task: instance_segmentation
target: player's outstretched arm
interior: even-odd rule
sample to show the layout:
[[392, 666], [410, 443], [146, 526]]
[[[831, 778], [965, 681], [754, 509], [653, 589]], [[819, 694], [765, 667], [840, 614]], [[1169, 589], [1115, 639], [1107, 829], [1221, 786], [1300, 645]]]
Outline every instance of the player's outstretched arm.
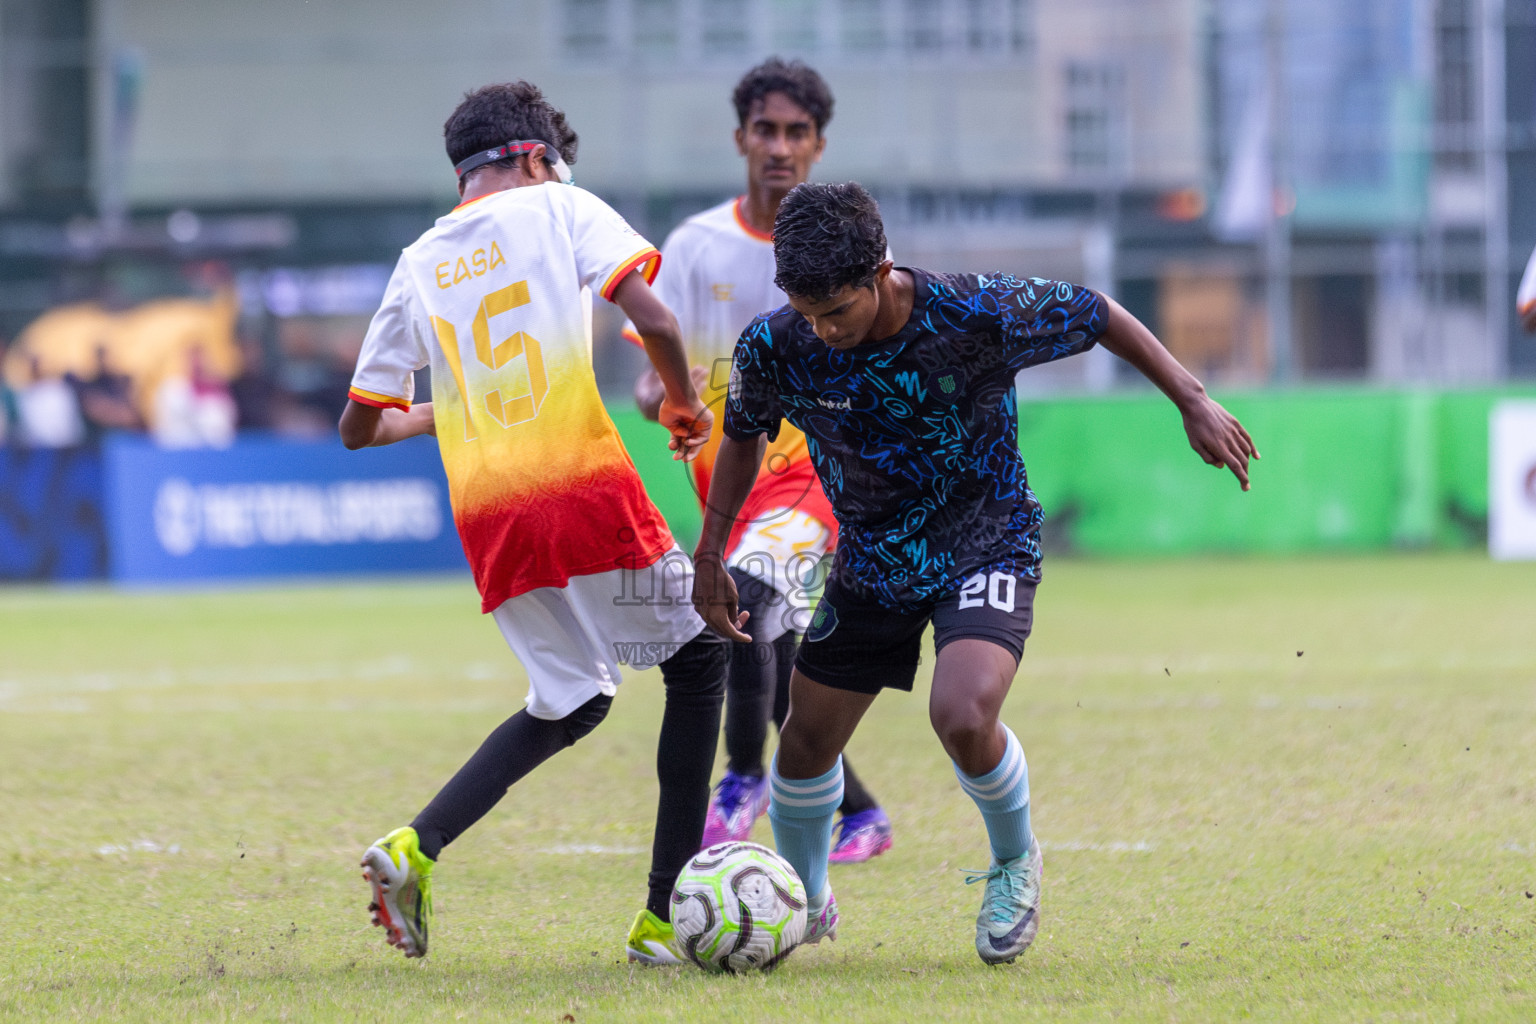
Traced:
[[751, 638], [741, 630], [749, 614], [739, 611], [737, 590], [726, 569], [723, 553], [738, 515], [755, 482], [767, 444], [766, 435], [757, 434], [743, 441], [727, 435], [723, 438], [712, 468], [710, 486], [706, 498], [701, 537], [694, 555], [695, 567], [693, 601], [700, 615], [717, 634], [742, 642], [750, 642]]
[[674, 314], [654, 295], [641, 273], [632, 270], [614, 289], [612, 297], [628, 317], [641, 337], [648, 357], [659, 379], [663, 395], [658, 403], [656, 419], [672, 433], [669, 443], [676, 459], [691, 462], [710, 435], [713, 416], [700, 400], [690, 374], [678, 324]]
[[415, 404], [407, 411], [377, 408], [349, 399], [339, 423], [339, 434], [345, 446], [351, 450], [394, 443], [406, 438], [423, 434], [435, 435], [435, 423], [432, 402]]
[[[637, 406], [643, 417], [652, 422], [659, 421], [660, 406], [666, 394], [660, 377], [654, 369], [647, 369], [637, 378], [634, 393]], [[696, 390], [702, 393], [709, 379], [709, 369], [699, 366], [693, 366], [689, 374]]]
[[1149, 329], [1111, 298], [1101, 295], [1107, 310], [1107, 327], [1099, 343], [1133, 366], [1162, 390], [1179, 409], [1191, 447], [1210, 465], [1229, 468], [1246, 492], [1249, 488], [1248, 461], [1260, 457], [1250, 436], [1237, 419], [1207, 395], [1202, 384], [1169, 353]]

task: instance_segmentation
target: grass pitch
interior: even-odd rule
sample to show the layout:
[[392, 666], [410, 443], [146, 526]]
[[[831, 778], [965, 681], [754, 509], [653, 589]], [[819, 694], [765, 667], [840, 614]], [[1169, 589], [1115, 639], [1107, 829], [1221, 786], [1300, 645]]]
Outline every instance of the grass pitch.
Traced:
[[11, 1019], [261, 1020], [1082, 1020], [1532, 1020], [1536, 1003], [1536, 567], [1439, 556], [1302, 561], [1050, 562], [1029, 650], [1005, 713], [1030, 757], [1036, 828], [1047, 849], [1042, 931], [1035, 947], [1011, 967], [986, 968], [970, 948], [979, 887], [966, 888], [959, 869], [986, 864], [984, 830], [927, 727], [924, 692], [880, 698], [849, 753], [896, 821], [895, 849], [870, 864], [832, 869], [844, 918], [837, 943], [800, 951], [772, 977], [710, 977], [691, 969], [634, 969], [622, 960], [625, 928], [643, 899], [661, 685], [655, 672], [629, 679], [607, 724], [534, 775], [442, 858], [432, 956], [407, 963], [368, 924], [356, 861], [367, 842], [408, 819], [494, 725], [520, 705], [522, 677], [466, 582], [383, 582], [247, 592], [0, 591], [0, 921], [0, 1017]]

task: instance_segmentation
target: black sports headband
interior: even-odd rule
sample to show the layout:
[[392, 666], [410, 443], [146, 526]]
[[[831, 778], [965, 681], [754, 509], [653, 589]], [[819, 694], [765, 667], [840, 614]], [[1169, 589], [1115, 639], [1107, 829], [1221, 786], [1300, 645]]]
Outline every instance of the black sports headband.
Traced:
[[461, 179], [470, 172], [484, 165], [519, 155], [531, 153], [534, 148], [541, 145], [545, 147], [544, 159], [555, 169], [562, 181], [569, 181], [570, 173], [556, 147], [541, 140], [513, 140], [493, 149], [478, 151], [455, 165], [456, 175]]

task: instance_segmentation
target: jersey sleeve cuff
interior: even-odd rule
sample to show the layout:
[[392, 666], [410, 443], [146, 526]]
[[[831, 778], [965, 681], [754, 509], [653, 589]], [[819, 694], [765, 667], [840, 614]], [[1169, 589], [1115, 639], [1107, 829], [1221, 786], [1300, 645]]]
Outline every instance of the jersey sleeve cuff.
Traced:
[[404, 411], [409, 411], [410, 403], [408, 399], [397, 398], [364, 390], [354, 386], [349, 389], [348, 395], [350, 399], [361, 404], [377, 408], [392, 408]]
[[622, 337], [636, 346], [643, 348], [643, 339], [639, 334], [632, 326], [626, 325], [621, 332]]
[[603, 298], [611, 302], [614, 289], [630, 271], [640, 268], [648, 284], [653, 282], [659, 270], [662, 258], [660, 252], [652, 246], [647, 247], [630, 257], [620, 264], [608, 278], [600, 291]]
[[764, 428], [760, 427], [744, 428], [728, 419], [724, 419], [721, 425], [721, 430], [725, 436], [737, 441], [746, 441], [766, 433], [770, 441], [775, 440], [779, 432], [777, 424], [772, 428]]

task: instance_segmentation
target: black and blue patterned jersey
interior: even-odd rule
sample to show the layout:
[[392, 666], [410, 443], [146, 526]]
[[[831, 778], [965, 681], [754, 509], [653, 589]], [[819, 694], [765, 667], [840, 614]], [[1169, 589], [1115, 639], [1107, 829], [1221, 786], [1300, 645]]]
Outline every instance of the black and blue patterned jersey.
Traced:
[[840, 537], [833, 570], [844, 584], [853, 583], [890, 608], [910, 608], [947, 596], [983, 567], [1039, 581], [1041, 507], [1029, 487], [1017, 439], [1018, 417], [1015, 377], [1020, 369], [1087, 351], [1103, 333], [1108, 312], [1099, 294], [1078, 285], [999, 274], [938, 274], [910, 269], [915, 287], [913, 311], [905, 327], [892, 337], [839, 351], [821, 341], [803, 316], [786, 306], [753, 320], [737, 342], [723, 426], [726, 435], [739, 440], [766, 433], [772, 440], [784, 418], [806, 433], [811, 458], [840, 524]]

